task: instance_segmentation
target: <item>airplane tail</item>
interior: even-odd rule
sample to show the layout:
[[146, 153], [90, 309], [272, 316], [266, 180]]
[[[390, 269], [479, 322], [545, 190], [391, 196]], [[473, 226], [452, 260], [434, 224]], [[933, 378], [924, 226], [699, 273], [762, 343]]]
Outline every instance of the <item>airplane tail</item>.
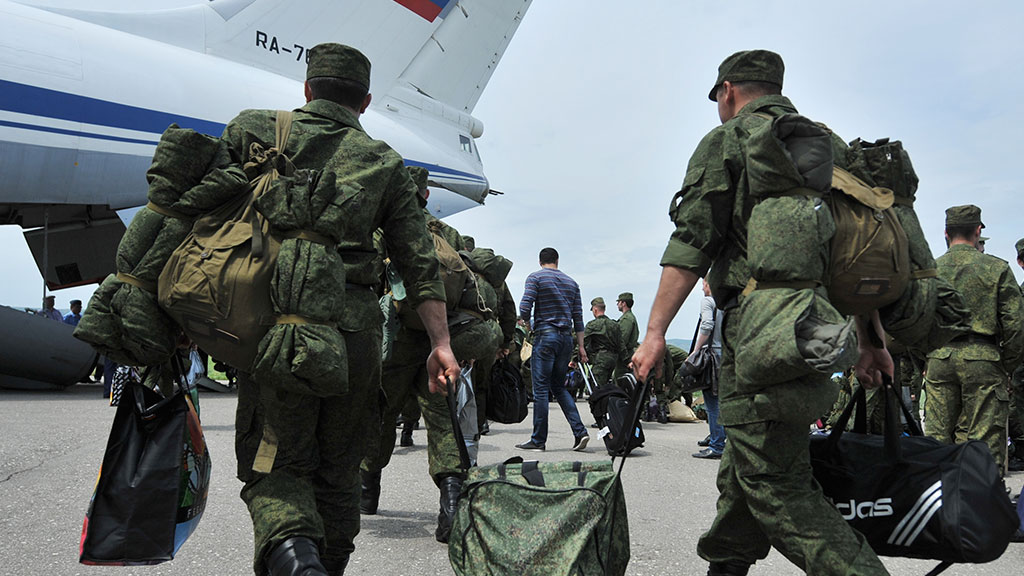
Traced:
[[43, 0], [38, 7], [104, 26], [238, 62], [303, 81], [308, 48], [325, 41], [349, 44], [363, 51], [372, 62], [371, 91], [379, 95], [387, 94], [398, 82], [461, 112], [471, 111], [532, 0], [365, 0], [361, 2], [341, 0], [214, 0], [183, 5], [183, 0], [155, 0], [144, 11], [133, 8], [137, 3], [93, 0], [95, 8], [83, 8], [83, 3], [49, 5]]

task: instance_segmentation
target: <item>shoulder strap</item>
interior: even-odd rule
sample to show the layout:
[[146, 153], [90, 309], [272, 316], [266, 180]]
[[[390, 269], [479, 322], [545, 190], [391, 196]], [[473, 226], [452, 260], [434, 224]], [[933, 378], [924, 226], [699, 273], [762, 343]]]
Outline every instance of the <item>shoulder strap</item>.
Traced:
[[275, 146], [279, 153], [283, 154], [289, 138], [292, 124], [293, 112], [288, 110], [278, 110], [276, 119], [275, 132], [276, 137]]

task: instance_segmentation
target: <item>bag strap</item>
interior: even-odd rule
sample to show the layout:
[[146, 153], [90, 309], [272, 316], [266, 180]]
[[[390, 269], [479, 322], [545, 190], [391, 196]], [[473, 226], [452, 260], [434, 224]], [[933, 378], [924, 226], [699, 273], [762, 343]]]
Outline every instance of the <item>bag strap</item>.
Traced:
[[[272, 167], [269, 173], [260, 177], [264, 184], [256, 187], [253, 192], [254, 198], [262, 193], [270, 181], [276, 180], [279, 175], [277, 168], [277, 157], [284, 156], [284, 151], [289, 138], [292, 124], [293, 114], [290, 110], [278, 110], [275, 121], [275, 154], [270, 161]], [[252, 238], [252, 255], [257, 260], [263, 256], [265, 242], [260, 221], [256, 209], [251, 212]]]
[[447, 392], [447, 403], [452, 426], [459, 454], [460, 466], [465, 472], [470, 468], [470, 460], [466, 443], [459, 424], [456, 403], [456, 390], [452, 383], [451, 378], [445, 377]]
[[[891, 377], [882, 373], [883, 383], [882, 389], [885, 396], [883, 400], [885, 409], [885, 424], [884, 435], [886, 459], [890, 461], [898, 461], [902, 459], [902, 450], [900, 439], [902, 432], [898, 414], [895, 405], [900, 407], [907, 420], [912, 435], [918, 436], [923, 435], [902, 399], [895, 391]], [[827, 452], [833, 453], [837, 450], [840, 439], [845, 430], [852, 412], [856, 406], [858, 410], [853, 431], [857, 433], [866, 433], [866, 392], [863, 386], [859, 386], [836, 423], [831, 434], [829, 435]]]

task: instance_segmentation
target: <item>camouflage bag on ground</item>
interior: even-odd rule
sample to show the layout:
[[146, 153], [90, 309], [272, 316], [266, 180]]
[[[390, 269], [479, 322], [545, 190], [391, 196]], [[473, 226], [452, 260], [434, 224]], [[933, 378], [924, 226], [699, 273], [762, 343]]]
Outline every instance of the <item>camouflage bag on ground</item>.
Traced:
[[524, 462], [518, 457], [497, 465], [470, 468], [460, 496], [449, 543], [449, 559], [457, 576], [483, 576], [512, 574], [524, 576], [623, 576], [630, 556], [627, 513], [620, 477], [609, 460], [586, 462]]
[[250, 183], [250, 188], [236, 199], [196, 219], [192, 231], [170, 257], [159, 277], [158, 290], [160, 305], [199, 347], [215, 358], [243, 371], [250, 372], [259, 344], [272, 322], [273, 310], [270, 295], [270, 285], [281, 241], [271, 236], [269, 222], [255, 209], [254, 200], [282, 174], [288, 175], [294, 168], [282, 152], [290, 132], [292, 113], [279, 110], [276, 125], [276, 144], [257, 159], [249, 159], [260, 172]]

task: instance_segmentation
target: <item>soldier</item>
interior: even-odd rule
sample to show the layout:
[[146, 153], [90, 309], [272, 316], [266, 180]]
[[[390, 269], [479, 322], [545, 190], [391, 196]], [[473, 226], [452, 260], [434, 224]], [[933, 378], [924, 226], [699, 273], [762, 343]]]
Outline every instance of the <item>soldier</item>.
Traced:
[[928, 354], [925, 380], [926, 404], [925, 434], [950, 444], [957, 441], [957, 424], [963, 421], [967, 439], [983, 440], [989, 447], [1002, 476], [1006, 461], [1007, 420], [1009, 413], [1008, 378], [1018, 366], [1024, 351], [1024, 322], [1020, 290], [1007, 263], [995, 257], [981, 253], [976, 248], [983, 226], [980, 208], [973, 205], [953, 206], [946, 210], [945, 234], [950, 244], [949, 250], [936, 261], [939, 275], [949, 281], [963, 296], [971, 316], [969, 333]]
[[[1013, 452], [1008, 464], [1008, 471], [1024, 471], [1024, 364], [1021, 364], [1014, 370], [1011, 381], [1010, 413], [1009, 420], [1009, 433], [1013, 448]], [[1019, 239], [1015, 245], [1018, 265], [1024, 270], [1024, 239]], [[1024, 282], [1020, 287], [1023, 296], [1024, 294]]]
[[[344, 319], [339, 325], [348, 349], [349, 391], [343, 395], [323, 397], [304, 396], [275, 389], [274, 383], [240, 377], [236, 418], [236, 452], [241, 493], [254, 523], [254, 574], [344, 574], [359, 528], [359, 464], [364, 454], [364, 437], [376, 413], [380, 381], [382, 337], [381, 314], [375, 287], [383, 270], [373, 243], [373, 231], [383, 229], [387, 248], [427, 329], [430, 341], [426, 369], [432, 391], [445, 392], [445, 377], [457, 378], [459, 370], [449, 344], [444, 297], [437, 261], [417, 200], [416, 189], [399, 155], [385, 143], [368, 137], [357, 119], [369, 104], [370, 61], [356, 49], [338, 44], [322, 44], [309, 49], [305, 86], [307, 104], [294, 112], [291, 135], [284, 150], [298, 168], [333, 172], [339, 186], [346, 184], [344, 195], [356, 193], [346, 204], [349, 213], [339, 247], [347, 277]], [[239, 159], [246, 157], [251, 144], [275, 142], [275, 110], [244, 110], [226, 126], [223, 136]]]
[[621, 314], [617, 321], [619, 327], [623, 350], [616, 367], [614, 377], [617, 378], [627, 372], [630, 360], [638, 345], [639, 331], [638, 324], [634, 315], [631, 310], [634, 304], [633, 294], [629, 292], [623, 292], [618, 297], [616, 305]]
[[[380, 499], [382, 470], [388, 465], [394, 450], [396, 437], [394, 422], [410, 400], [415, 400], [426, 424], [428, 465], [429, 474], [440, 493], [440, 507], [435, 537], [440, 542], [447, 542], [456, 503], [464, 476], [446, 399], [429, 391], [424, 361], [430, 353], [430, 339], [427, 333], [402, 323], [395, 338], [391, 355], [383, 365], [381, 387], [386, 397], [378, 437], [369, 439], [367, 453], [360, 466], [361, 488], [360, 513], [370, 515], [376, 514]], [[409, 173], [418, 190], [427, 228], [432, 229], [443, 238], [450, 238], [461, 246], [462, 238], [455, 229], [435, 218], [427, 217], [427, 169], [413, 166], [409, 168]]]
[[588, 353], [595, 383], [597, 387], [607, 384], [611, 378], [618, 360], [622, 354], [622, 345], [619, 330], [619, 325], [605, 314], [606, 306], [603, 297], [596, 297], [591, 302], [591, 309], [594, 319], [586, 324], [584, 332], [584, 346]]
[[[797, 112], [790, 100], [782, 96], [783, 62], [779, 55], [762, 49], [735, 53], [724, 61], [708, 98], [717, 103], [721, 125], [704, 137], [692, 156], [680, 192], [673, 198], [670, 214], [676, 226], [663, 257], [661, 279], [643, 342], [632, 358], [634, 371], [645, 380], [663, 359], [667, 327], [698, 281], [705, 274], [719, 308], [726, 311], [723, 333], [723, 356], [719, 383], [720, 421], [729, 436], [716, 480], [720, 491], [715, 522], [698, 542], [698, 554], [710, 562], [708, 575], [746, 575], [753, 562], [765, 558], [772, 546], [810, 575], [888, 573], [862, 535], [852, 529], [823, 495], [810, 473], [808, 426], [831, 406], [838, 392], [827, 374], [805, 375], [769, 386], [738, 379], [736, 342], [747, 335], [740, 332], [744, 311], [739, 305], [751, 274], [747, 256], [748, 222], [735, 215], [750, 213], [754, 200], [747, 175], [750, 132], [779, 116]], [[873, 348], [863, 337], [859, 366], [869, 386], [881, 384], [880, 371], [892, 372], [891, 359], [883, 348]], [[857, 326], [866, 333], [866, 322], [860, 319]], [[814, 297], [826, 297], [819, 287]]]

